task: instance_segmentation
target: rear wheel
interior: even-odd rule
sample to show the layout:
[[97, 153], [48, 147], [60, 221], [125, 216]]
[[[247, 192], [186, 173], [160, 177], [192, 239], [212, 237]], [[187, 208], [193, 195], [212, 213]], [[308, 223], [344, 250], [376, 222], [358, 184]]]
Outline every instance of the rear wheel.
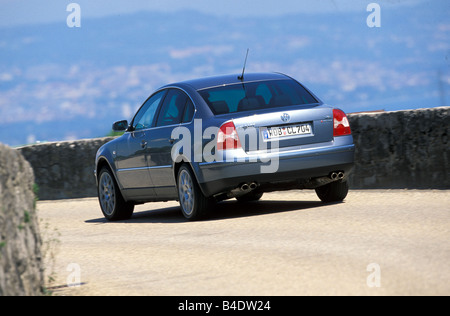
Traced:
[[98, 191], [98, 197], [102, 212], [106, 219], [111, 221], [124, 220], [131, 218], [134, 210], [134, 204], [125, 201], [111, 172], [108, 168], [103, 168], [100, 172], [99, 176]]
[[321, 201], [326, 202], [338, 202], [343, 201], [346, 197], [348, 193], [349, 188], [348, 183], [347, 181], [336, 181], [323, 186], [319, 187], [315, 189], [317, 195], [320, 199]]
[[179, 200], [182, 212], [185, 218], [192, 220], [197, 220], [203, 218], [207, 213], [208, 209], [211, 204], [211, 199], [206, 198], [203, 194], [190, 168], [185, 165], [182, 165], [179, 171], [177, 180]]

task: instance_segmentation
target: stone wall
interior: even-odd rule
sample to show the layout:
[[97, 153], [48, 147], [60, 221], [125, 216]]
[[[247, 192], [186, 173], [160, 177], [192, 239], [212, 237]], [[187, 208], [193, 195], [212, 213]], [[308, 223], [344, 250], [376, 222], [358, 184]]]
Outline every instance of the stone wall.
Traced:
[[39, 190], [39, 199], [44, 200], [51, 200], [90, 197], [96, 196], [96, 186], [94, 174], [96, 153], [99, 147], [114, 138], [109, 137], [97, 139], [38, 144], [17, 149], [30, 163], [33, 168], [36, 180]]
[[41, 254], [41, 240], [39, 231], [38, 220], [35, 208], [35, 196], [33, 190], [34, 179], [33, 172], [28, 162], [15, 150], [0, 144], [0, 296], [35, 295], [42, 295], [43, 285], [43, 266]]
[[355, 168], [350, 179], [350, 187], [361, 189], [389, 188], [428, 189], [450, 189], [450, 145], [449, 141], [450, 129], [450, 107], [437, 108], [369, 114], [358, 114], [348, 115], [356, 147], [355, 158]]
[[[450, 189], [450, 166], [449, 145], [450, 107], [368, 114], [350, 114], [349, 118], [356, 147], [355, 160], [355, 169], [349, 180], [352, 189], [397, 188], [422, 189]], [[93, 175], [95, 155], [98, 148], [112, 138], [97, 139], [68, 142], [49, 143], [23, 147], [18, 149], [32, 165], [39, 188], [39, 198], [43, 200], [88, 197], [96, 196], [95, 179]]]

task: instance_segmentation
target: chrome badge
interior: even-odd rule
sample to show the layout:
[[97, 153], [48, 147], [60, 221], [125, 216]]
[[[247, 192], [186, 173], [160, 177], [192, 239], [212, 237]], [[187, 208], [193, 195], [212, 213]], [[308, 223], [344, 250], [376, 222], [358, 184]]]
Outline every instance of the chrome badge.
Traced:
[[286, 123], [290, 121], [291, 119], [290, 115], [286, 113], [285, 113], [281, 116], [281, 120]]

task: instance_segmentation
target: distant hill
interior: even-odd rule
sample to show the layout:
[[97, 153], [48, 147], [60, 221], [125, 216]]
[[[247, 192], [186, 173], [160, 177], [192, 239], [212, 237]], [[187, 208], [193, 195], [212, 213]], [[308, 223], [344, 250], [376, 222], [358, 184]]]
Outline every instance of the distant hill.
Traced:
[[266, 18], [245, 18], [219, 17], [188, 11], [168, 14], [148, 12], [96, 19], [82, 19], [82, 28], [70, 28], [64, 23], [0, 29], [0, 141], [13, 146], [33, 142], [104, 136], [109, 133], [112, 121], [130, 117], [153, 90], [166, 83], [203, 76], [240, 72], [247, 47], [250, 51], [247, 67], [248, 72], [270, 71], [283, 72], [296, 78], [314, 91], [324, 101], [351, 112], [440, 106], [450, 102], [450, 10], [448, 5], [434, 6], [425, 3], [417, 6], [382, 11], [382, 28], [369, 28], [366, 24], [368, 12], [305, 14]]

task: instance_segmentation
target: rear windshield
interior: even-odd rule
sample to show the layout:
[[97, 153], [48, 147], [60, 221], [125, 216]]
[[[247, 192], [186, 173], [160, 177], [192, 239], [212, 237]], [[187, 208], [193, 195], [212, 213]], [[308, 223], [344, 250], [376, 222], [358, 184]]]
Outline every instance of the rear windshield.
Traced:
[[296, 105], [319, 103], [306, 89], [294, 80], [286, 79], [279, 80], [261, 81], [235, 84], [224, 86], [209, 88], [198, 91], [215, 115], [247, 111]]

